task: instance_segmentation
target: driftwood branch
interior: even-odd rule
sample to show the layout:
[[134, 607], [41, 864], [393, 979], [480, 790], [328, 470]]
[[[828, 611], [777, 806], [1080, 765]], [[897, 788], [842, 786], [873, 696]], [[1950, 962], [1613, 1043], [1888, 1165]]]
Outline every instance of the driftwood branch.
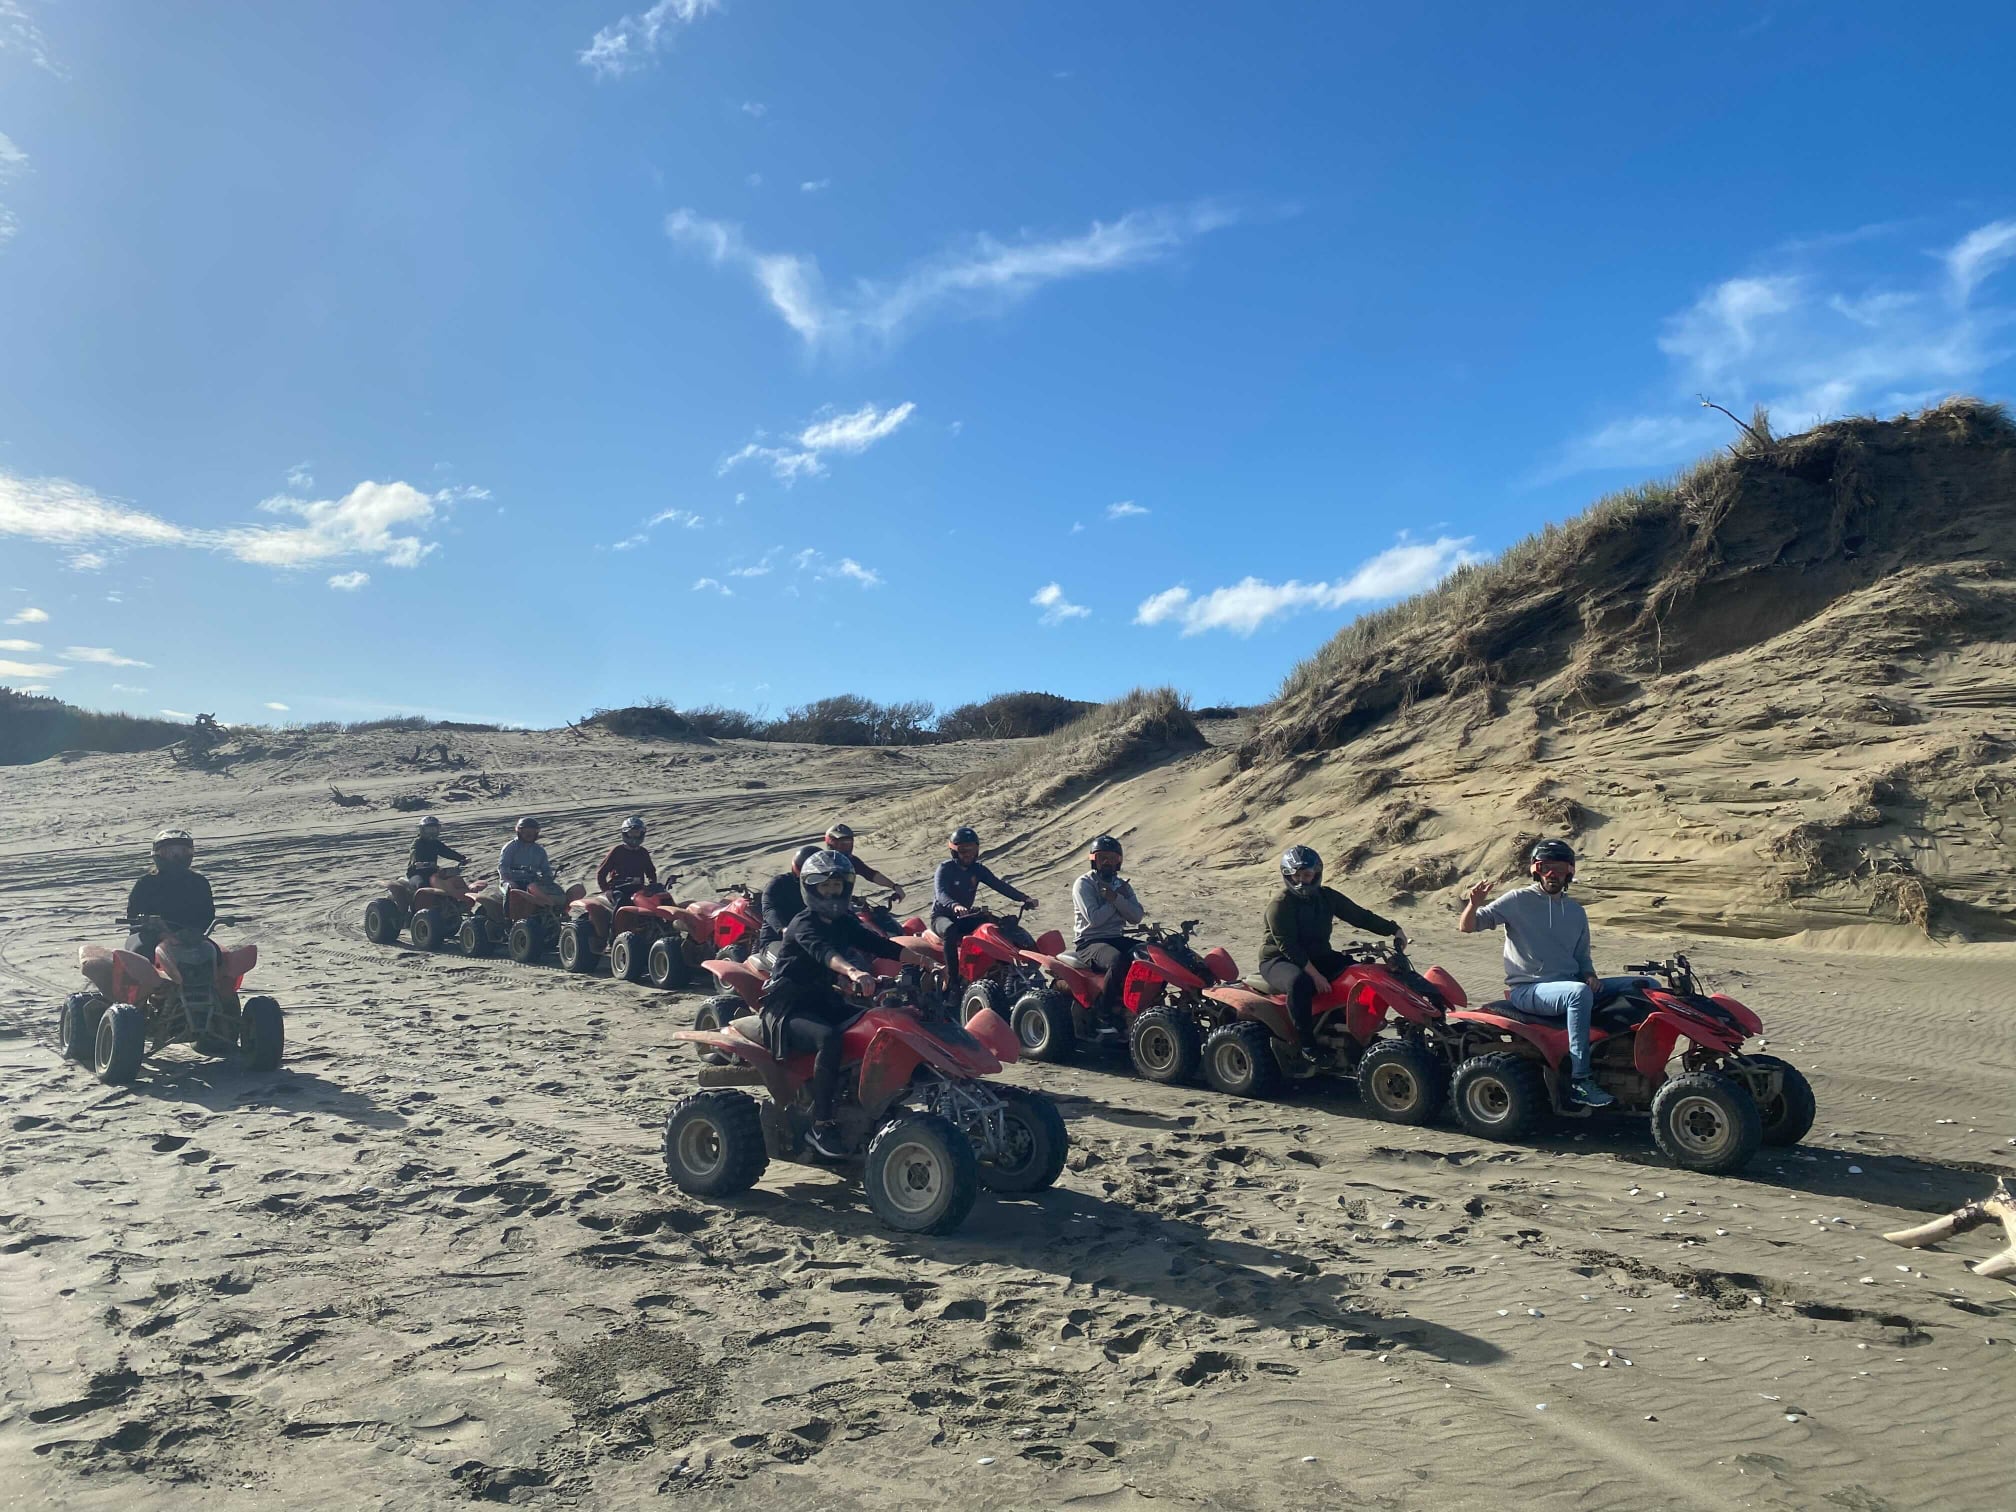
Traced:
[[2016, 1191], [2012, 1191], [2006, 1178], [1999, 1178], [1994, 1191], [1986, 1197], [1966, 1204], [1944, 1216], [1911, 1228], [1886, 1233], [1883, 1237], [1889, 1242], [1910, 1248], [1921, 1248], [1940, 1243], [1953, 1236], [1995, 1222], [2001, 1222], [2007, 1242], [2003, 1249], [1987, 1259], [1969, 1266], [1975, 1274], [1985, 1277], [2016, 1276]]

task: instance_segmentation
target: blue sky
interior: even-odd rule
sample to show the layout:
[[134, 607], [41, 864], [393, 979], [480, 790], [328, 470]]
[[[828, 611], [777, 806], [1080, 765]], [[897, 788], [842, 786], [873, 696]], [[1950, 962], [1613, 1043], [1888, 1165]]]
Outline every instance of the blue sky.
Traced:
[[509, 4], [169, 5], [0, 0], [0, 678], [95, 706], [287, 720], [419, 711], [542, 724], [651, 695], [777, 709], [834, 691], [952, 703], [1020, 686], [1094, 698], [1170, 680], [1205, 702], [1257, 700], [1343, 621], [1628, 483], [1669, 472], [1730, 434], [1696, 399], [1772, 404], [1780, 423], [1919, 405], [1956, 390], [2006, 397], [2016, 374], [2016, 184], [2007, 98], [2016, 12], [1956, 3], [1922, 19], [1882, 4], [1501, 5], [829, 4], [767, 0]]

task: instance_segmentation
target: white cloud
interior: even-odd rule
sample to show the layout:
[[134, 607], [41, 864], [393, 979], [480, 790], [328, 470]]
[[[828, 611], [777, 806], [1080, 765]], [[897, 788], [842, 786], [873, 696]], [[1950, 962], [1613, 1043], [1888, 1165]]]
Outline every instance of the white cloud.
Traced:
[[1052, 582], [1037, 591], [1028, 602], [1043, 609], [1040, 622], [1046, 625], [1056, 625], [1071, 619], [1087, 617], [1092, 613], [1088, 608], [1069, 602], [1058, 583]]
[[1083, 523], [1074, 521], [1068, 533], [1072, 535], [1083, 533], [1086, 528]]
[[0, 651], [17, 652], [32, 652], [42, 650], [41, 643], [22, 639], [0, 639]]
[[[24, 170], [28, 162], [27, 156], [4, 133], [0, 133], [0, 183], [4, 183]], [[18, 221], [4, 203], [0, 203], [0, 248], [14, 236]], [[0, 20], [5, 20], [5, 12], [0, 10]]]
[[746, 461], [767, 461], [775, 477], [789, 485], [802, 476], [820, 477], [827, 471], [824, 458], [828, 453], [859, 454], [902, 427], [916, 410], [914, 402], [906, 401], [883, 411], [871, 402], [852, 412], [834, 415], [824, 411], [791, 439], [793, 444], [775, 446], [763, 444], [761, 436], [721, 461], [716, 473], [721, 476]]
[[1117, 520], [1135, 517], [1144, 517], [1150, 514], [1150, 510], [1131, 501], [1123, 501], [1109, 505], [1105, 511], [1106, 517], [1110, 520]]
[[773, 565], [779, 549], [772, 547], [757, 563], [729, 570], [728, 576], [739, 578], [753, 578], [770, 575], [773, 569]]
[[768, 105], [758, 101], [744, 101], [739, 108], [743, 113], [757, 119], [761, 118], [767, 113]]
[[1945, 254], [1945, 261], [1957, 301], [1965, 306], [1979, 284], [2016, 255], [2016, 219], [1989, 223], [1971, 232]]
[[614, 543], [612, 549], [620, 551], [632, 550], [647, 544], [650, 538], [650, 532], [663, 524], [675, 524], [687, 529], [702, 529], [706, 523], [703, 517], [693, 512], [677, 508], [668, 508], [649, 518], [640, 531]]
[[37, 683], [25, 683], [16, 687], [14, 691], [26, 695], [44, 695], [49, 694], [51, 690], [49, 684]]
[[7, 619], [5, 623], [12, 625], [36, 624], [48, 622], [50, 617], [47, 612], [39, 608], [33, 606], [24, 608]]
[[370, 574], [363, 571], [351, 571], [330, 576], [326, 581], [329, 588], [344, 592], [357, 592], [370, 582]]
[[108, 558], [101, 553], [87, 551], [76, 553], [69, 558], [66, 565], [74, 571], [94, 571], [103, 569], [108, 563]]
[[66, 661], [116, 667], [150, 667], [152, 663], [123, 656], [108, 648], [73, 646], [64, 649], [61, 655]]
[[1829, 270], [1824, 259], [1863, 237], [1809, 239], [1777, 248], [1771, 256], [1782, 266], [1720, 282], [1665, 322], [1656, 343], [1670, 362], [1664, 403], [1650, 412], [1607, 419], [1564, 445], [1533, 481], [1548, 482], [1585, 471], [1666, 466], [1702, 454], [1736, 435], [1724, 418], [1702, 414], [1699, 398], [1711, 399], [1741, 416], [1762, 403], [1781, 434], [1845, 415], [1919, 407], [1971, 386], [2013, 354], [2008, 333], [2016, 324], [2016, 304], [1987, 302], [1985, 285], [2016, 256], [2016, 219], [1978, 226], [1940, 254], [1934, 274], [1917, 264], [1907, 279], [1855, 280]]
[[1044, 241], [1027, 238], [1007, 243], [982, 232], [964, 246], [917, 263], [893, 281], [858, 280], [850, 292], [829, 297], [817, 262], [811, 255], [767, 252], [749, 245], [740, 227], [681, 209], [666, 217], [665, 230], [675, 243], [696, 250], [715, 265], [738, 268], [749, 276], [785, 323], [810, 346], [842, 344], [860, 337], [892, 342], [917, 320], [942, 311], [958, 314], [999, 312], [1054, 281], [1135, 267], [1169, 257], [1194, 237], [1232, 224], [1237, 217], [1220, 206], [1201, 205], [1134, 211], [1112, 222], [1095, 222], [1087, 232]]
[[852, 581], [865, 590], [882, 586], [884, 580], [879, 572], [861, 564], [851, 557], [844, 557], [836, 561], [829, 560], [816, 548], [806, 547], [793, 554], [792, 563], [801, 572], [810, 572], [816, 579]]
[[0, 0], [0, 52], [17, 51], [23, 53], [36, 67], [62, 78], [62, 70], [57, 67], [48, 51], [45, 40], [26, 9], [18, 0]]
[[162, 708], [158, 712], [165, 717], [188, 720], [193, 719], [193, 715], [184, 711], [178, 711], [171, 708]]
[[1137, 608], [1135, 623], [1146, 626], [1176, 623], [1185, 637], [1217, 629], [1249, 636], [1271, 620], [1306, 609], [1338, 609], [1350, 604], [1390, 600], [1429, 588], [1460, 566], [1480, 559], [1468, 549], [1472, 538], [1439, 538], [1432, 542], [1402, 541], [1361, 565], [1352, 575], [1332, 581], [1269, 583], [1251, 576], [1196, 597], [1184, 586], [1173, 587], [1147, 598]]
[[281, 702], [265, 702], [264, 707], [269, 710], [279, 712], [290, 712], [290, 706]]
[[620, 77], [647, 68], [657, 53], [669, 47], [677, 27], [691, 24], [702, 16], [719, 9], [719, 0], [659, 0], [645, 11], [625, 16], [597, 31], [590, 43], [578, 56], [579, 62], [602, 78]]
[[8, 659], [0, 658], [0, 677], [38, 679], [60, 675], [69, 669], [59, 665], [42, 663], [29, 663]]
[[799, 187], [802, 193], [820, 193], [831, 187], [832, 180], [828, 178], [802, 181]]
[[718, 580], [712, 577], [701, 577], [693, 585], [693, 591], [699, 591], [712, 589], [724, 596], [733, 596], [733, 590]]
[[[437, 547], [420, 536], [459, 500], [489, 497], [484, 489], [465, 487], [426, 493], [403, 482], [362, 482], [340, 499], [311, 501], [281, 495], [258, 506], [265, 513], [294, 517], [298, 524], [249, 524], [221, 529], [198, 529], [181, 526], [97, 494], [79, 484], [56, 478], [21, 478], [0, 471], [0, 533], [69, 547], [103, 543], [161, 547], [174, 546], [222, 551], [247, 563], [297, 569], [351, 556], [374, 557], [393, 567], [414, 567]], [[84, 550], [71, 558], [72, 567], [103, 566], [103, 554]]]
[[745, 175], [745, 184], [751, 188], [759, 188], [764, 184], [763, 174], [756, 172]]
[[296, 464], [287, 471], [286, 480], [289, 487], [304, 490], [312, 487], [314, 481], [311, 469], [314, 464], [310, 461], [304, 461]]
[[109, 685], [112, 691], [124, 692], [134, 694], [144, 694], [150, 691], [148, 688], [123, 684], [124, 683], [115, 682]]

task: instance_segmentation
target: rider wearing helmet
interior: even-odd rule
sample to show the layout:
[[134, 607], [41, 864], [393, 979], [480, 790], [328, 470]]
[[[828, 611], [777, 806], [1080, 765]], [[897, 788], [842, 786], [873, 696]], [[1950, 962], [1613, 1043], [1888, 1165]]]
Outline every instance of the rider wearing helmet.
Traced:
[[[1486, 879], [1470, 888], [1458, 925], [1461, 933], [1503, 927], [1507, 933], [1503, 953], [1508, 999], [1523, 1013], [1566, 1018], [1572, 1080], [1567, 1100], [1588, 1107], [1605, 1107], [1616, 1100], [1590, 1077], [1590, 1028], [1597, 996], [1606, 990], [1606, 982], [1595, 974], [1591, 956], [1589, 923], [1582, 905], [1566, 896], [1576, 871], [1576, 852], [1563, 840], [1542, 840], [1530, 852], [1528, 870], [1533, 882], [1485, 903], [1492, 884]], [[1615, 985], [1626, 986], [1637, 979], [1625, 978]]]
[[150, 956], [162, 937], [162, 927], [148, 921], [157, 918], [168, 927], [207, 931], [215, 921], [216, 910], [209, 880], [193, 870], [194, 840], [185, 829], [171, 828], [160, 831], [152, 843], [153, 870], [143, 875], [131, 889], [126, 909], [126, 921], [135, 928], [126, 948]]
[[447, 845], [443, 839], [440, 818], [430, 814], [420, 821], [419, 830], [409, 853], [406, 879], [417, 888], [430, 885], [444, 858], [459, 864], [466, 862], [467, 857]]
[[813, 1124], [809, 1139], [813, 1149], [826, 1158], [843, 1158], [848, 1150], [834, 1115], [845, 1025], [858, 1010], [836, 991], [834, 976], [845, 979], [858, 993], [872, 992], [875, 979], [847, 957], [850, 950], [865, 951], [870, 959], [900, 954], [929, 965], [930, 957], [907, 947], [899, 947], [863, 926], [850, 912], [855, 872], [845, 853], [813, 847], [799, 866], [797, 880], [802, 885], [805, 906], [789, 924], [775, 950], [775, 968], [763, 991], [763, 1018], [772, 1053], [781, 1057], [809, 1052], [815, 1056], [811, 1087]]
[[978, 859], [980, 844], [976, 830], [961, 825], [947, 838], [949, 857], [939, 864], [935, 874], [931, 929], [942, 938], [950, 991], [956, 996], [961, 982], [957, 947], [966, 936], [986, 922], [994, 922], [1025, 948], [1035, 943], [1019, 925], [976, 906], [977, 889], [980, 884], [1033, 910], [1036, 900], [999, 878]]
[[1088, 849], [1088, 870], [1073, 884], [1074, 953], [1082, 964], [1105, 973], [1098, 1009], [1110, 1016], [1118, 1012], [1128, 964], [1140, 953], [1139, 943], [1126, 934], [1127, 927], [1140, 924], [1145, 912], [1129, 881], [1120, 875], [1123, 853], [1120, 841], [1104, 833], [1093, 840]]
[[1330, 990], [1332, 979], [1350, 963], [1329, 945], [1333, 922], [1339, 919], [1361, 931], [1393, 937], [1396, 948], [1404, 950], [1408, 939], [1399, 924], [1366, 910], [1341, 893], [1322, 885], [1323, 864], [1320, 855], [1307, 845], [1291, 845], [1278, 860], [1284, 889], [1267, 907], [1259, 972], [1275, 992], [1286, 994], [1304, 1065], [1313, 1063], [1314, 1026], [1313, 1001]]
[[497, 882], [500, 888], [518, 888], [534, 892], [545, 891], [557, 895], [562, 892], [545, 848], [538, 843], [541, 827], [538, 819], [528, 816], [517, 821], [513, 840], [505, 844], [500, 853]]
[[643, 845], [647, 827], [641, 816], [631, 815], [621, 825], [619, 843], [607, 854], [596, 875], [596, 886], [618, 907], [625, 906], [638, 891], [657, 887], [658, 875], [652, 857]]
[[890, 889], [891, 895], [887, 901], [891, 905], [901, 902], [904, 896], [904, 889], [890, 878], [871, 867], [855, 853], [856, 834], [846, 823], [837, 821], [826, 830], [823, 839], [824, 847], [848, 855], [858, 879]]
[[790, 869], [773, 877], [761, 892], [761, 927], [758, 938], [758, 952], [770, 949], [781, 939], [789, 925], [803, 910], [805, 905], [800, 876], [803, 864], [822, 849], [819, 845], [808, 844], [800, 847], [794, 855]]

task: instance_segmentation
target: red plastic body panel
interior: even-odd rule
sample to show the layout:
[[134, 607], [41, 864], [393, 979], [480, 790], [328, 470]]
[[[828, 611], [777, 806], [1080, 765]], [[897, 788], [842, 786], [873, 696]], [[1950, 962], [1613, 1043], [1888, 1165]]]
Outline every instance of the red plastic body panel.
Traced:
[[1733, 998], [1723, 994], [1714, 994], [1710, 1000], [1730, 1013], [1744, 1030], [1746, 1038], [1762, 1033], [1761, 1019], [1745, 1005]]
[[1430, 967], [1422, 974], [1443, 996], [1452, 1008], [1466, 1007], [1468, 1003], [1467, 994], [1451, 973], [1440, 965]]
[[1042, 968], [1054, 982], [1068, 993], [1082, 1006], [1090, 1006], [1103, 978], [1083, 968], [1062, 962], [1055, 954], [1026, 951], [1021, 953], [1021, 959]]
[[1063, 953], [1066, 947], [1066, 941], [1061, 932], [1055, 929], [1046, 931], [1037, 937], [1035, 948], [1038, 953], [1054, 956]]
[[[1153, 969], [1153, 974], [1169, 984], [1190, 989], [1200, 989], [1206, 985], [1205, 981], [1161, 947], [1151, 944], [1147, 950], [1148, 963]], [[1138, 960], [1129, 973], [1129, 988], [1133, 985], [1135, 973], [1143, 968]]]
[[723, 987], [736, 993], [752, 1012], [760, 1010], [761, 992], [768, 975], [749, 963], [708, 958], [699, 963], [702, 970], [711, 973]]
[[1223, 947], [1215, 947], [1202, 957], [1217, 983], [1229, 983], [1237, 980], [1239, 975], [1238, 969], [1232, 955]]
[[1204, 996], [1229, 1008], [1240, 1018], [1263, 1024], [1278, 1038], [1291, 1044], [1299, 1042], [1283, 998], [1258, 992], [1241, 985], [1231, 984], [1204, 989]]

